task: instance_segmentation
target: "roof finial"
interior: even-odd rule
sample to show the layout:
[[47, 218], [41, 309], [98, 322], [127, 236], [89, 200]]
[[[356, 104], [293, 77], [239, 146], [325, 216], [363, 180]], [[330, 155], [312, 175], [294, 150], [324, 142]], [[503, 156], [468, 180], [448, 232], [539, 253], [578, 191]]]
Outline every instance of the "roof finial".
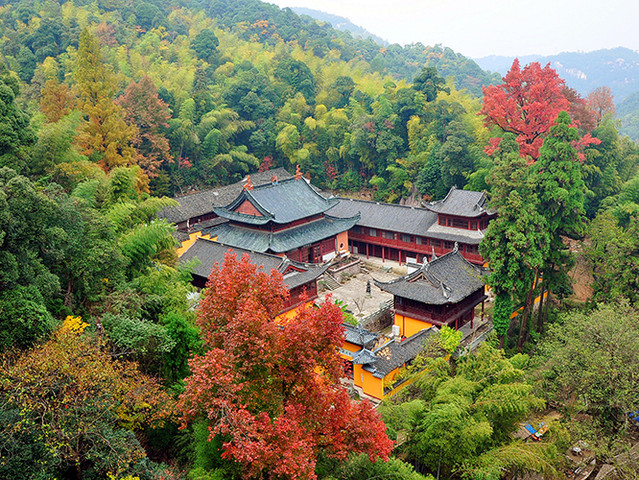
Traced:
[[454, 253], [458, 252], [458, 242], [456, 242], [455, 241], [454, 246], [453, 252], [456, 252]]
[[298, 163], [296, 167], [295, 180], [300, 180], [302, 177], [302, 172], [301, 172], [299, 164]]
[[271, 181], [271, 182], [273, 185], [277, 185], [278, 183], [278, 179], [277, 175], [273, 175]]
[[248, 175], [247, 174], [246, 183], [244, 186], [244, 190], [248, 191], [253, 190], [254, 186], [251, 182], [250, 177], [250, 175]]
[[436, 257], [434, 246], [431, 246], [432, 250], [432, 252], [431, 261], [437, 259], [437, 255]]

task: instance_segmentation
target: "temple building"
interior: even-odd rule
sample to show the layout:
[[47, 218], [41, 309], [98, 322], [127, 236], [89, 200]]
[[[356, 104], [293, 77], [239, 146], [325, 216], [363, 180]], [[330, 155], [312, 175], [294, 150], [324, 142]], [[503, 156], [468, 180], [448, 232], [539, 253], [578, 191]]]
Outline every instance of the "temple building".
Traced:
[[437, 202], [425, 203], [423, 207], [412, 207], [376, 202], [340, 198], [338, 204], [330, 211], [331, 215], [348, 217], [358, 213], [362, 216], [349, 233], [349, 245], [350, 251], [357, 254], [392, 260], [402, 263], [421, 263], [435, 256], [440, 256], [452, 250], [457, 242], [457, 249], [466, 259], [481, 266], [485, 261], [479, 253], [478, 248], [490, 220], [495, 217], [495, 212], [486, 208], [486, 193], [462, 190], [453, 187], [444, 199]]
[[249, 180], [240, 193], [232, 202], [223, 207], [214, 207], [213, 212], [219, 217], [228, 221], [202, 232], [224, 244], [257, 252], [286, 256], [290, 259], [302, 262], [321, 263], [329, 261], [338, 254], [348, 252], [348, 232], [360, 218], [358, 214], [338, 217], [325, 213], [337, 204], [337, 199], [328, 199], [319, 194], [299, 172], [294, 178], [279, 180], [276, 176], [270, 184], [255, 186]]
[[302, 304], [314, 301], [318, 296], [317, 279], [327, 269], [329, 265], [306, 264], [275, 255], [261, 253], [235, 247], [231, 247], [209, 239], [199, 237], [179, 259], [179, 264], [186, 264], [196, 259], [199, 261], [195, 266], [192, 273], [194, 286], [202, 288], [206, 285], [209, 275], [216, 264], [222, 265], [227, 252], [235, 253], [239, 260], [245, 254], [249, 255], [251, 263], [263, 268], [264, 272], [269, 273], [274, 269], [283, 275], [283, 281], [289, 292], [290, 296], [286, 302], [280, 316], [293, 311]]
[[401, 389], [407, 386], [411, 382], [397, 376], [401, 369], [411, 364], [415, 357], [423, 351], [427, 338], [439, 331], [435, 326], [422, 330], [409, 338], [399, 341], [393, 339], [372, 349], [364, 348], [354, 353], [352, 358], [353, 370], [353, 383], [362, 390], [364, 394], [368, 395], [378, 400], [391, 396]]
[[394, 314], [394, 324], [398, 326], [402, 337], [411, 337], [422, 330], [434, 326], [447, 326], [458, 329], [470, 322], [472, 328], [477, 305], [481, 304], [483, 317], [484, 300], [488, 297], [485, 294], [484, 269], [467, 261], [457, 249], [453, 248], [451, 252], [425, 263], [417, 270], [407, 275], [388, 282], [382, 282], [375, 280], [375, 284], [382, 290], [393, 294]]

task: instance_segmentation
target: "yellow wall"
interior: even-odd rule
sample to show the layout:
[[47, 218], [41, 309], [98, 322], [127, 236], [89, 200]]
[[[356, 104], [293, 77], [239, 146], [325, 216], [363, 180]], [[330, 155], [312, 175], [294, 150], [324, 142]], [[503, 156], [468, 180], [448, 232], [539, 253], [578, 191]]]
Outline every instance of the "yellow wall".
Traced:
[[433, 325], [429, 323], [421, 320], [415, 319], [395, 312], [394, 324], [399, 326], [400, 330], [400, 334], [406, 337], [410, 337], [415, 334], [424, 329], [427, 329]]
[[[344, 340], [342, 343], [342, 349], [347, 351], [350, 352], [355, 353], [361, 350], [361, 347], [357, 345], [352, 344]], [[348, 356], [340, 351], [340, 357], [343, 359], [351, 361], [353, 357], [353, 355]]]
[[[275, 317], [275, 323], [285, 323], [295, 317], [298, 309], [303, 305], [300, 304], [293, 308], [280, 314]], [[309, 309], [314, 302], [314, 300], [306, 302], [306, 307]]]
[[217, 236], [213, 238], [210, 237], [210, 234], [201, 235], [201, 231], [197, 231], [189, 234], [189, 239], [182, 242], [180, 247], [176, 251], [178, 258], [188, 250], [195, 242], [198, 237], [207, 239], [216, 240]]
[[362, 389], [364, 393], [380, 400], [383, 398], [383, 380], [375, 377], [369, 372], [363, 370], [362, 365], [354, 365], [353, 374], [354, 384]]
[[361, 348], [361, 347], [357, 345], [350, 343], [346, 341], [343, 341], [342, 348], [351, 352], [356, 352], [362, 349]]
[[[516, 317], [524, 311], [524, 307], [523, 306], [516, 310], [512, 313], [510, 318], [512, 319]], [[540, 302], [541, 296], [542, 295], [538, 295], [534, 300], [533, 302], [533, 306], [538, 303]], [[543, 296], [545, 300], [548, 295], [548, 291], [545, 291]]]

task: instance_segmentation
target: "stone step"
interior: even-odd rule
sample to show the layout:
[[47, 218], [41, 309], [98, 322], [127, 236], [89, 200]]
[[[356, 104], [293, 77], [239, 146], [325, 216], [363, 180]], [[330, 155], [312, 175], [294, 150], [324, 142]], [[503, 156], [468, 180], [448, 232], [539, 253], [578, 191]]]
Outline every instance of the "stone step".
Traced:
[[331, 275], [327, 272], [325, 272], [322, 277], [321, 279], [325, 284], [328, 289], [332, 291], [340, 287], [341, 286], [339, 282]]

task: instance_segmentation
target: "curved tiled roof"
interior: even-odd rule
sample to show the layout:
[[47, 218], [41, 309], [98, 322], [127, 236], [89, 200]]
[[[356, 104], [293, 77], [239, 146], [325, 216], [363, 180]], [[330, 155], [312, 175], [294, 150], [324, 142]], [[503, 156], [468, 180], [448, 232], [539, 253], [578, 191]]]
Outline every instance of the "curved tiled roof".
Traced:
[[[173, 223], [180, 223], [192, 218], [204, 215], [212, 212], [214, 206], [219, 206], [226, 205], [233, 201], [243, 190], [247, 178], [243, 180], [226, 186], [222, 186], [193, 193], [182, 196], [178, 196], [174, 198], [180, 206], [167, 208], [158, 213], [159, 217]], [[281, 181], [293, 177], [283, 168], [277, 168], [266, 171], [250, 174], [251, 183], [255, 185], [270, 184], [273, 176], [277, 176]]]
[[437, 327], [430, 327], [419, 332], [400, 342], [392, 340], [372, 351], [364, 349], [354, 355], [353, 360], [353, 364], [359, 364], [364, 365], [364, 369], [372, 373], [375, 378], [383, 378], [394, 370], [402, 366], [416, 357], [424, 348], [426, 339], [439, 331]]
[[[224, 207], [219, 207], [214, 210], [216, 214], [222, 217], [250, 224], [264, 224], [270, 221], [279, 224], [284, 224], [310, 217], [323, 213], [331, 208], [337, 203], [336, 199], [327, 199], [318, 193], [306, 180], [293, 178], [277, 182], [277, 183], [258, 186], [251, 190], [243, 190], [231, 203]], [[261, 215], [244, 214], [234, 210], [246, 201], [250, 202]]]
[[361, 218], [357, 225], [364, 227], [372, 228], [449, 241], [475, 245], [479, 244], [484, 237], [484, 233], [480, 230], [469, 230], [439, 225], [437, 213], [421, 207], [413, 207], [377, 202], [339, 198], [339, 203], [328, 211], [333, 216], [351, 216], [361, 213]]
[[483, 214], [490, 214], [495, 213], [486, 208], [487, 198], [485, 193], [481, 192], [457, 189], [456, 187], [452, 187], [449, 191], [445, 198], [439, 201], [423, 204], [428, 209], [439, 214], [453, 215], [472, 218], [480, 216]]
[[[201, 238], [197, 238], [195, 242], [179, 259], [180, 264], [187, 263], [197, 258], [201, 263], [194, 267], [193, 274], [200, 277], [207, 278], [216, 264], [223, 264], [226, 252], [232, 252], [241, 258], [245, 253], [249, 255], [251, 263], [263, 268], [268, 274], [273, 268], [284, 275], [284, 282], [289, 289], [309, 282], [317, 278], [327, 269], [328, 265], [311, 264], [294, 261], [284, 257], [252, 251], [242, 248], [232, 247], [216, 241]], [[289, 266], [294, 267], [290, 273], [286, 273]]]
[[394, 295], [428, 304], [439, 305], [450, 303], [458, 303], [483, 287], [485, 283], [483, 279], [484, 271], [483, 269], [467, 261], [456, 249], [425, 264], [419, 269], [403, 277], [387, 282], [374, 281], [379, 288]]
[[268, 231], [247, 228], [230, 223], [222, 224], [205, 232], [217, 237], [219, 241], [228, 245], [236, 246], [258, 252], [264, 252], [271, 251], [277, 253], [282, 253], [323, 240], [348, 230], [354, 226], [358, 220], [358, 216], [350, 218], [338, 218], [326, 215], [323, 218], [272, 233]]
[[340, 198], [338, 204], [330, 210], [330, 215], [347, 217], [362, 213], [357, 225], [367, 227], [416, 235], [426, 235], [427, 229], [437, 222], [437, 214], [420, 207], [410, 207], [393, 204], [350, 199]]

